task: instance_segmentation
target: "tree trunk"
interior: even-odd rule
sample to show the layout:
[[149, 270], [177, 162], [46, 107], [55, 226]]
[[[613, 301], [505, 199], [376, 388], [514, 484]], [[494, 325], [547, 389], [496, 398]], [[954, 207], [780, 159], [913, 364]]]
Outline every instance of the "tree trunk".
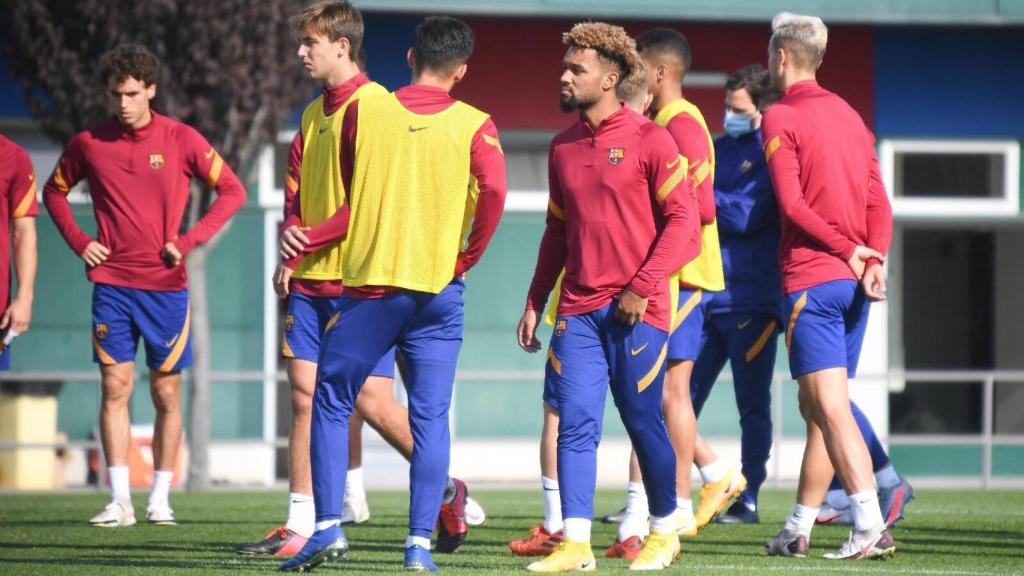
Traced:
[[190, 287], [191, 323], [193, 359], [190, 382], [189, 425], [188, 431], [189, 445], [189, 467], [187, 487], [189, 491], [202, 491], [210, 488], [209, 466], [211, 375], [210, 350], [210, 331], [205, 266], [211, 245], [204, 245], [195, 248], [188, 256], [186, 262]]

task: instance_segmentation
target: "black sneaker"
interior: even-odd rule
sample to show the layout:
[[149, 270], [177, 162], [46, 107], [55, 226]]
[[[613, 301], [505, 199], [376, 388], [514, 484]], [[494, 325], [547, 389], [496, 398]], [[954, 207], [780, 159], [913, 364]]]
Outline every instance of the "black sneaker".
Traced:
[[236, 553], [241, 555], [290, 557], [298, 553], [305, 544], [307, 539], [291, 530], [281, 526], [271, 531], [259, 542], [238, 545], [235, 549]]
[[714, 520], [715, 523], [730, 524], [754, 524], [759, 523], [759, 517], [755, 507], [747, 503], [741, 498], [735, 501], [728, 509]]
[[602, 523], [611, 524], [619, 524], [625, 519], [626, 515], [626, 509], [625, 507], [615, 512], [603, 516], [599, 519]]
[[466, 504], [468, 496], [468, 489], [463, 481], [455, 478], [451, 478], [456, 490], [451, 502], [441, 504], [437, 525], [438, 534], [435, 549], [441, 553], [454, 553], [465, 541], [469, 527], [466, 521]]

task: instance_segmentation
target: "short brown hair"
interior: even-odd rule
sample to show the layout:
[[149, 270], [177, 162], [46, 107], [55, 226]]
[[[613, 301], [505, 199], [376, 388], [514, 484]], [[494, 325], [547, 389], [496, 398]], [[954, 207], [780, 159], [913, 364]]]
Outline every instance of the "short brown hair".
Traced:
[[328, 38], [332, 43], [344, 37], [349, 41], [352, 60], [356, 59], [361, 47], [364, 34], [364, 28], [361, 13], [351, 4], [345, 0], [321, 0], [305, 8], [302, 12], [291, 18], [290, 22], [293, 34], [300, 38], [309, 31]]
[[105, 84], [113, 80], [119, 84], [132, 77], [147, 86], [155, 85], [159, 71], [159, 61], [153, 53], [145, 47], [139, 44], [122, 44], [102, 55], [99, 62], [100, 73]]
[[616, 89], [616, 98], [625, 103], [630, 103], [637, 99], [642, 95], [646, 96], [649, 84], [649, 73], [642, 61], [638, 61], [637, 67], [624, 79], [619, 83]]
[[640, 65], [639, 57], [636, 52], [635, 42], [622, 27], [600, 22], [577, 23], [569, 32], [563, 33], [563, 44], [574, 48], [595, 50], [600, 60], [617, 68], [619, 73], [619, 84]]

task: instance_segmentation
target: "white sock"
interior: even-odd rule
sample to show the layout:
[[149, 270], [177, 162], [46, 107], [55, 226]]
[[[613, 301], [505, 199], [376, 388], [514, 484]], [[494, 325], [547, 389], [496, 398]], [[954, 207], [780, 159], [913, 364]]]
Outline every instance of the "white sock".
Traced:
[[677, 497], [677, 506], [676, 513], [677, 513], [686, 517], [692, 517], [694, 513], [693, 512], [693, 504], [692, 499], [688, 498], [683, 498]]
[[285, 527], [293, 531], [308, 539], [313, 533], [316, 524], [315, 519], [315, 508], [313, 496], [294, 492], [290, 492], [289, 497], [288, 518]]
[[346, 475], [345, 498], [349, 500], [365, 500], [366, 498], [363, 476], [363, 472], [361, 467], [348, 470]]
[[561, 508], [559, 484], [558, 481], [542, 476], [542, 486], [544, 498], [544, 528], [547, 532], [552, 534], [563, 529], [564, 526], [561, 514]]
[[849, 495], [855, 530], [860, 532], [872, 529], [884, 524], [878, 501], [877, 494], [874, 490], [868, 490], [855, 494]]
[[841, 510], [849, 508], [850, 503], [844, 489], [838, 488], [839, 489], [829, 490], [826, 497], [826, 503], [833, 508]]
[[699, 473], [704, 484], [710, 484], [722, 480], [728, 471], [728, 467], [721, 460], [717, 460], [706, 466], [699, 468]]
[[111, 495], [111, 500], [130, 500], [129, 475], [129, 466], [114, 466], [108, 468], [108, 472], [110, 481]]
[[900, 484], [901, 479], [891, 464], [876, 472], [875, 475], [876, 482], [880, 490], [886, 490], [894, 488]]
[[621, 542], [633, 536], [645, 537], [648, 532], [648, 501], [644, 485], [638, 482], [628, 482], [626, 514], [618, 529], [617, 537]]
[[676, 521], [673, 514], [662, 517], [658, 517], [652, 516], [650, 520], [650, 532], [674, 532], [676, 528]]
[[565, 518], [564, 522], [565, 538], [577, 542], [590, 542], [591, 532], [591, 520], [582, 518]]
[[793, 513], [786, 520], [784, 524], [784, 528], [789, 531], [798, 534], [809, 537], [819, 510], [819, 508], [808, 507], [797, 503], [794, 508]]
[[409, 535], [406, 540], [405, 547], [409, 548], [413, 546], [419, 546], [427, 550], [430, 550], [431, 546], [430, 538]]
[[320, 531], [328, 529], [333, 526], [340, 526], [341, 522], [340, 519], [334, 519], [332, 520], [321, 521], [315, 523], [315, 527], [316, 531]]
[[154, 483], [147, 503], [151, 506], [156, 505], [167, 505], [169, 502], [169, 491], [171, 482], [173, 478], [173, 470], [156, 470], [154, 476]]

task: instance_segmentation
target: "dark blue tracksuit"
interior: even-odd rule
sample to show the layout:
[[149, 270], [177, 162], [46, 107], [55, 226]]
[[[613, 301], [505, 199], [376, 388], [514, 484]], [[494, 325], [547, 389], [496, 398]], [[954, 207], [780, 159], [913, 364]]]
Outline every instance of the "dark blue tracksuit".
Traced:
[[731, 364], [737, 405], [741, 418], [742, 471], [749, 483], [743, 499], [755, 504], [759, 489], [766, 477], [766, 466], [772, 442], [771, 386], [776, 354], [776, 343], [781, 324], [781, 283], [778, 262], [780, 231], [778, 209], [762, 147], [761, 132], [757, 131], [737, 138], [724, 135], [714, 141], [716, 161], [714, 188], [726, 290], [713, 293], [707, 308], [700, 349], [692, 374], [691, 389], [695, 413], [699, 414], [716, 380], [728, 360]]

